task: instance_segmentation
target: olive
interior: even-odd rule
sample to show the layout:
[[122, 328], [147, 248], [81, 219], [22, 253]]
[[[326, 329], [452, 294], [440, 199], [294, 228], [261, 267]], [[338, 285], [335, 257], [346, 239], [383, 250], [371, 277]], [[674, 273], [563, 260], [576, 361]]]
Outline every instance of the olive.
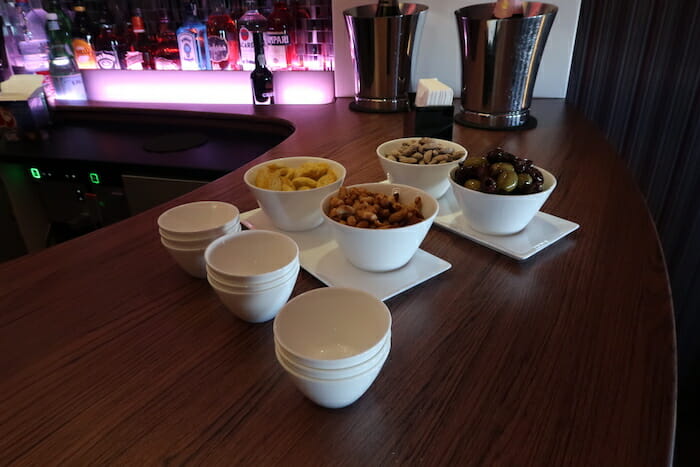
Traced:
[[496, 181], [498, 191], [504, 193], [509, 193], [513, 191], [518, 185], [518, 175], [513, 171], [504, 170], [499, 173]]
[[485, 167], [478, 167], [474, 170], [475, 172], [475, 178], [480, 179], [478, 180], [483, 180], [489, 176], [489, 172], [488, 167], [484, 166]]
[[470, 177], [467, 177], [467, 169], [466, 169], [460, 165], [455, 169], [453, 176], [454, 181], [459, 184], [461, 185]]
[[488, 177], [483, 180], [482, 185], [482, 191], [488, 193], [495, 193], [497, 190], [497, 186], [496, 179], [495, 181], [492, 177]]
[[464, 183], [464, 187], [472, 190], [479, 191], [481, 190], [481, 184], [480, 180], [476, 179], [469, 179]]
[[468, 158], [464, 160], [462, 165], [466, 168], [473, 168], [486, 166], [488, 163], [487, 159], [484, 157], [468, 157]]
[[505, 162], [498, 162], [491, 165], [490, 170], [491, 174], [495, 176], [496, 175], [501, 172], [505, 171], [514, 172], [515, 170], [513, 165], [509, 163]]
[[521, 173], [517, 175], [518, 178], [517, 187], [522, 193], [527, 193], [530, 188], [533, 184], [533, 179], [531, 175], [526, 173]]
[[501, 162], [504, 152], [502, 148], [498, 147], [489, 151], [486, 156], [488, 162], [492, 164], [497, 162]]

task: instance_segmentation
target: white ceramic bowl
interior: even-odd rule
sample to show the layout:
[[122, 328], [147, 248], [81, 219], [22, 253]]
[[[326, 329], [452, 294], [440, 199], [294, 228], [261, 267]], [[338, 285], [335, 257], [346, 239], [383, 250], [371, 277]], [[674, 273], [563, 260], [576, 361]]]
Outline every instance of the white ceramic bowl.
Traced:
[[376, 153], [379, 161], [390, 183], [397, 183], [412, 186], [423, 190], [438, 200], [449, 188], [448, 176], [451, 170], [467, 157], [467, 150], [462, 146], [451, 141], [434, 138], [430, 138], [444, 146], [452, 148], [456, 151], [463, 151], [464, 155], [457, 160], [441, 164], [429, 164], [423, 165], [400, 162], [387, 159], [386, 155], [401, 147], [403, 143], [417, 140], [421, 137], [411, 137], [391, 140], [377, 146]]
[[239, 211], [237, 207], [229, 203], [218, 201], [200, 201], [179, 205], [167, 210], [159, 216], [157, 222], [160, 230], [173, 240], [182, 240], [187, 241], [200, 240], [219, 236], [239, 222]]
[[223, 288], [218, 285], [208, 276], [208, 281], [214, 291], [220, 300], [229, 311], [237, 317], [245, 321], [253, 323], [262, 323], [274, 318], [290, 297], [296, 283], [297, 274], [294, 274], [286, 280], [275, 286], [264, 289], [251, 292], [242, 292], [234, 291], [229, 288]]
[[240, 223], [234, 223], [228, 225], [220, 231], [208, 237], [199, 239], [179, 239], [172, 236], [161, 229], [159, 229], [160, 236], [170, 244], [178, 248], [187, 249], [197, 249], [206, 248], [211, 242], [224, 235], [241, 231], [241, 227]]
[[[337, 191], [344, 181], [346, 174], [346, 169], [339, 163], [329, 159], [316, 157], [305, 157], [301, 156], [283, 158], [270, 161], [255, 166], [244, 173], [244, 180], [255, 197], [259, 205], [278, 229], [290, 231], [302, 231], [312, 229], [320, 225], [323, 221], [319, 208], [320, 201], [328, 194]], [[257, 187], [254, 182], [258, 171], [263, 167], [271, 164], [275, 164], [291, 168], [299, 166], [306, 162], [316, 162], [328, 164], [330, 169], [334, 171], [337, 177], [336, 181], [326, 186], [308, 190], [298, 191], [281, 191], [265, 189]]]
[[283, 360], [277, 360], [287, 373], [297, 388], [308, 398], [319, 405], [328, 408], [340, 408], [348, 406], [358, 400], [370, 387], [380, 372], [386, 359], [382, 359], [376, 364], [364, 372], [348, 378], [332, 379], [321, 379], [305, 376], [286, 364]]
[[277, 316], [273, 324], [273, 332], [276, 343], [299, 364], [319, 369], [331, 369], [346, 368], [363, 362], [379, 351], [390, 332], [391, 324], [391, 316], [389, 310], [384, 303], [369, 293], [357, 289], [334, 287], [325, 287], [305, 292], [295, 297], [286, 304]]
[[248, 292], [261, 291], [278, 285], [286, 281], [292, 276], [298, 275], [300, 268], [299, 263], [297, 260], [289, 270], [289, 271], [278, 277], [269, 281], [258, 283], [245, 283], [241, 284], [237, 282], [221, 276], [207, 267], [207, 279], [220, 288], [237, 292]]
[[383, 363], [387, 358], [389, 354], [391, 346], [391, 342], [390, 335], [388, 335], [379, 351], [364, 362], [349, 367], [336, 369], [319, 369], [303, 365], [296, 363], [292, 356], [284, 351], [276, 342], [275, 345], [275, 351], [277, 359], [296, 372], [304, 376], [313, 378], [329, 380], [347, 378], [355, 376], [369, 370], [379, 363]]
[[494, 235], [508, 235], [517, 233], [524, 229], [534, 217], [556, 187], [557, 181], [553, 174], [539, 167], [544, 179], [543, 191], [538, 193], [519, 195], [490, 194], [466, 188], [455, 182], [453, 177], [455, 169], [450, 172], [449, 178], [452, 190], [465, 219], [473, 229], [485, 234]]
[[338, 193], [331, 193], [323, 200], [321, 207], [326, 223], [330, 226], [334, 237], [345, 257], [356, 267], [363, 270], [374, 272], [383, 272], [397, 269], [409, 262], [416, 252], [427, 234], [438, 212], [439, 206], [437, 200], [424, 191], [417, 188], [404, 185], [381, 183], [368, 183], [351, 186], [364, 188], [371, 192], [382, 193], [390, 196], [396, 190], [399, 194], [399, 201], [405, 204], [412, 204], [416, 197], [420, 196], [422, 200], [422, 213], [425, 219], [418, 223], [408, 226], [389, 229], [373, 229], [353, 227], [336, 222], [328, 216], [330, 199]]
[[171, 244], [165, 239], [161, 237], [161, 242], [175, 262], [187, 273], [194, 277], [201, 278], [207, 278], [206, 265], [204, 257], [205, 248], [189, 249], [184, 249]]
[[286, 235], [274, 231], [258, 230], [248, 230], [221, 237], [210, 244], [205, 251], [205, 258], [206, 264], [211, 271], [215, 272], [220, 279], [228, 279], [239, 285], [262, 283], [278, 278], [298, 266], [299, 249], [296, 243]]

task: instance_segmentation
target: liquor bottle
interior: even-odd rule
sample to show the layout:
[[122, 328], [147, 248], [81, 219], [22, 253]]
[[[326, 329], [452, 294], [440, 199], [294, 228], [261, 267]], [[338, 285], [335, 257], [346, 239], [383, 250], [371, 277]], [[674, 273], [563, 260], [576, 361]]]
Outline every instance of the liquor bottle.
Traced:
[[287, 1], [275, 1], [273, 10], [268, 18], [268, 27], [264, 34], [265, 40], [265, 52], [268, 65], [272, 71], [283, 70], [290, 68], [295, 59], [296, 54], [295, 43], [295, 28], [294, 19], [288, 7]]
[[263, 34], [267, 27], [267, 19], [257, 10], [256, 0], [247, 0], [247, 11], [238, 19], [239, 33], [240, 59], [241, 66], [243, 70], [250, 71], [254, 70], [256, 66], [256, 54], [254, 40], [254, 35], [259, 35], [264, 42]]
[[401, 15], [401, 11], [398, 0], [379, 0], [377, 6], [375, 16], [379, 17], [386, 16], [397, 16]]
[[121, 69], [119, 57], [119, 47], [120, 41], [115, 32], [115, 22], [106, 2], [105, 2], [99, 16], [98, 23], [99, 31], [94, 40], [94, 47], [96, 60], [98, 68], [103, 69]]
[[74, 13], [72, 32], [72, 45], [76, 60], [80, 69], [97, 69], [97, 64], [93, 48], [92, 42], [94, 38], [94, 32], [87, 13], [86, 8], [83, 4], [79, 3], [73, 7]]
[[274, 97], [273, 76], [271, 71], [267, 68], [264, 49], [264, 35], [260, 32], [254, 32], [253, 37], [255, 56], [255, 67], [251, 74], [251, 82], [253, 94], [253, 101], [254, 105], [269, 105], [274, 104]]
[[212, 63], [212, 69], [217, 70], [239, 70], [239, 58], [238, 35], [236, 24], [226, 10], [221, 0], [216, 2], [212, 12], [207, 19], [207, 33], [210, 55]]
[[48, 61], [49, 59], [47, 34], [45, 30], [46, 18], [46, 11], [40, 8], [33, 9], [27, 0], [17, 0], [15, 4], [16, 8], [18, 25], [17, 23], [18, 38], [17, 45], [24, 62], [24, 70], [31, 73], [35, 72], [48, 70], [49, 65]]
[[0, 2], [0, 12], [4, 20], [4, 26], [2, 32], [9, 63], [13, 72], [17, 74], [24, 73], [24, 60], [19, 50], [18, 45], [19, 41], [23, 39], [24, 35], [20, 34], [18, 13], [14, 4]]
[[161, 12], [158, 31], [156, 35], [156, 43], [152, 55], [152, 68], [156, 70], [181, 70], [180, 57], [176, 33], [170, 28], [170, 20], [166, 10], [164, 8]]
[[49, 0], [48, 4], [47, 13], [56, 13], [58, 18], [59, 25], [63, 30], [68, 31], [72, 31], [72, 22], [70, 16], [66, 12], [61, 6], [59, 0]]
[[126, 50], [124, 56], [124, 61], [126, 65], [126, 69], [133, 70], [142, 70], [150, 68], [151, 59], [150, 61], [151, 45], [147, 37], [143, 16], [140, 8], [134, 8], [131, 18], [131, 27], [126, 36]]
[[[0, 33], [0, 81], [5, 81], [11, 77], [13, 73], [12, 66], [8, 57], [7, 50], [5, 46], [5, 38], [4, 34]], [[4, 31], [5, 27], [4, 18], [0, 15], [0, 31]]]
[[206, 26], [197, 18], [197, 5], [195, 1], [188, 1], [185, 5], [185, 18], [181, 27], [177, 29], [177, 36], [181, 65], [182, 70], [211, 70], [212, 66], [211, 61], [206, 30]]
[[301, 5], [298, 0], [294, 0], [292, 10], [292, 14], [294, 19], [295, 29], [295, 54], [292, 65], [292, 68], [298, 70], [305, 70], [309, 68], [305, 66], [303, 58], [308, 37], [308, 22], [311, 16], [307, 8]]
[[56, 13], [47, 13], [47, 30], [48, 40], [50, 44], [49, 53], [49, 71], [57, 99], [74, 100], [87, 100], [86, 93], [81, 74], [71, 48], [71, 38], [68, 31], [61, 29], [58, 21], [58, 17]]

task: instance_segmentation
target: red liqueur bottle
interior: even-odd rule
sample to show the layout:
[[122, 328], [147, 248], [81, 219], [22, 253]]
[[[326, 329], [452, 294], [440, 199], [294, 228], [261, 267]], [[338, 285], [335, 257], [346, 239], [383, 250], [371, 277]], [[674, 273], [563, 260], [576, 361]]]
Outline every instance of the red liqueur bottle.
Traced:
[[212, 11], [207, 20], [207, 36], [209, 47], [211, 61], [213, 70], [236, 70], [240, 69], [239, 62], [239, 55], [238, 34], [236, 24], [226, 10], [222, 1], [217, 1]]
[[295, 29], [295, 21], [294, 17], [289, 9], [286, 1], [278, 1], [274, 3], [274, 8], [268, 18], [268, 25], [267, 30], [264, 35], [265, 39], [265, 53], [268, 67], [273, 71], [290, 69], [296, 60]]

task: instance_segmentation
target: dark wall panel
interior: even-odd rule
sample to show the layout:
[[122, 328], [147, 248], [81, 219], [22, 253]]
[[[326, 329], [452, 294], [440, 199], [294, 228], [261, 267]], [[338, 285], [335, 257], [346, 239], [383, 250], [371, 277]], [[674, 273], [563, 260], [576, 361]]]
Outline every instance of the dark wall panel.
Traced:
[[673, 291], [678, 341], [679, 379], [679, 417], [685, 409], [700, 412], [697, 396], [700, 392], [700, 67], [700, 1], [665, 2], [650, 0], [623, 0], [612, 2], [601, 0], [583, 0], [567, 99], [600, 126], [632, 170], [644, 194], [659, 232], [666, 258]]

